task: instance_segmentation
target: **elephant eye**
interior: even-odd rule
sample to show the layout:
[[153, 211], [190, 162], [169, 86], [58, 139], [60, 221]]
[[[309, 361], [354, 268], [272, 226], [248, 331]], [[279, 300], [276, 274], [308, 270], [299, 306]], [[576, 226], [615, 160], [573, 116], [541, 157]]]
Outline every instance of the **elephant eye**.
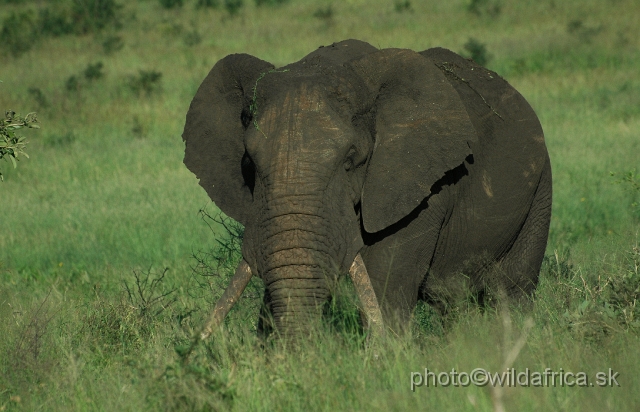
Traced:
[[344, 165], [344, 170], [349, 171], [353, 169], [355, 164], [354, 158], [355, 158], [357, 152], [356, 148], [352, 146], [349, 150], [343, 165]]
[[241, 114], [241, 121], [244, 128], [247, 129], [251, 122], [252, 118], [251, 112], [248, 108], [244, 108]]
[[354, 164], [352, 159], [351, 158], [347, 158], [344, 163], [344, 168], [346, 171], [350, 171], [353, 168]]
[[246, 151], [245, 150], [241, 163], [241, 169], [243, 177], [245, 184], [249, 189], [252, 195], [254, 190], [256, 177], [256, 168], [254, 163]]

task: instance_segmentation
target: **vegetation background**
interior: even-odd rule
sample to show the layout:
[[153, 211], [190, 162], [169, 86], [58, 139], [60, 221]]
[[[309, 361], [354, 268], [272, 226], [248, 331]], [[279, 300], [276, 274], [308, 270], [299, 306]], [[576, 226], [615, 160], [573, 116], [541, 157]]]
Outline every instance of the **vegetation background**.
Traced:
[[[417, 1], [365, 0], [138, 0], [0, 0], [0, 108], [25, 114], [37, 110], [42, 129], [20, 131], [28, 137], [30, 160], [22, 159], [16, 170], [0, 162], [4, 180], [0, 185], [0, 410], [406, 410], [424, 406], [447, 410], [490, 410], [503, 406], [508, 410], [640, 410], [640, 249], [640, 183], [640, 3], [634, 0], [485, 0]], [[246, 52], [280, 66], [300, 59], [319, 46], [354, 37], [379, 47], [428, 48], [440, 45], [472, 58], [503, 75], [535, 107], [544, 129], [553, 167], [554, 201], [549, 245], [531, 313], [499, 308], [482, 310], [464, 302], [445, 320], [423, 305], [417, 308], [412, 334], [384, 339], [372, 350], [355, 321], [357, 300], [345, 282], [327, 310], [327, 324], [297, 352], [281, 344], [264, 345], [254, 336], [261, 286], [256, 280], [227, 320], [227, 329], [199, 348], [187, 365], [176, 354], [204, 319], [236, 260], [242, 228], [223, 218], [182, 163], [183, 145], [180, 136], [191, 97], [214, 63], [230, 53]], [[518, 371], [585, 371], [594, 384], [596, 371], [618, 371], [619, 387], [521, 387], [496, 390], [486, 387], [421, 387], [411, 392], [411, 371], [467, 371], [480, 367], [498, 373], [511, 365]]]

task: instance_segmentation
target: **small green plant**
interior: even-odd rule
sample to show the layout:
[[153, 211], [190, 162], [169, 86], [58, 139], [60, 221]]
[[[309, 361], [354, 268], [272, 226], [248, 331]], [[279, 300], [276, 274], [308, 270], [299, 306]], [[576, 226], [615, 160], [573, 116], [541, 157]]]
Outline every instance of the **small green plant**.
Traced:
[[137, 95], [145, 94], [146, 96], [150, 96], [153, 92], [158, 92], [161, 88], [160, 82], [162, 77], [162, 73], [154, 70], [139, 70], [137, 76], [130, 76], [128, 84], [129, 88]]
[[47, 135], [44, 141], [47, 146], [58, 148], [66, 147], [74, 143], [77, 139], [76, 135], [70, 131], [60, 133], [54, 133]]
[[104, 66], [100, 61], [92, 64], [88, 64], [81, 74], [69, 76], [65, 82], [65, 89], [69, 92], [78, 92], [88, 84], [93, 82], [105, 76], [102, 70]]
[[201, 43], [202, 41], [202, 36], [195, 27], [192, 30], [187, 32], [183, 37], [183, 41], [185, 45], [189, 47], [197, 45]]
[[640, 175], [635, 168], [621, 175], [614, 172], [610, 172], [611, 176], [618, 179], [615, 182], [615, 184], [619, 184], [624, 186], [631, 194], [632, 198], [631, 208], [640, 211], [638, 198], [640, 195]]
[[31, 49], [37, 38], [37, 30], [36, 19], [32, 10], [18, 12], [13, 11], [4, 18], [2, 22], [2, 28], [0, 31], [0, 44], [4, 52], [14, 56], [18, 56]]
[[113, 35], [108, 37], [103, 41], [102, 45], [104, 53], [108, 55], [120, 50], [123, 48], [124, 44], [122, 37], [117, 35]]
[[334, 16], [334, 11], [333, 7], [330, 5], [328, 6], [323, 8], [319, 8], [314, 12], [313, 17], [317, 18], [326, 22], [331, 22]]
[[256, 5], [259, 6], [264, 6], [262, 5], [269, 6], [275, 6], [283, 4], [289, 1], [290, 0], [254, 0]]
[[[25, 150], [27, 143], [24, 136], [17, 135], [15, 131], [24, 127], [31, 128], [39, 128], [35, 112], [27, 114], [24, 118], [11, 111], [6, 111], [4, 119], [0, 120], [0, 159], [7, 157], [16, 169], [19, 156], [29, 157]], [[4, 180], [2, 173], [0, 171], [0, 181]]]
[[102, 71], [103, 63], [99, 61], [99, 62], [92, 64], [88, 64], [88, 65], [83, 72], [84, 78], [89, 81], [94, 81], [103, 77], [105, 73]]
[[227, 12], [232, 16], [234, 16], [238, 14], [243, 6], [243, 0], [224, 0], [224, 7]]
[[500, 0], [471, 0], [467, 6], [467, 10], [472, 13], [478, 16], [488, 16], [493, 18], [498, 16], [500, 13], [502, 8]]
[[78, 77], [74, 75], [71, 76], [66, 79], [65, 84], [65, 89], [69, 92], [75, 92], [79, 91], [81, 86]]
[[196, 4], [196, 8], [218, 8], [220, 5], [220, 0], [197, 0]]
[[567, 32], [572, 35], [577, 37], [581, 43], [589, 44], [597, 34], [599, 34], [603, 29], [603, 25], [595, 26], [588, 26], [584, 24], [582, 20], [577, 19], [570, 21], [567, 25]]
[[486, 49], [486, 45], [473, 38], [469, 38], [467, 42], [463, 47], [467, 53], [462, 53], [465, 54], [478, 64], [482, 66], [486, 66], [490, 59], [490, 56]]
[[39, 108], [43, 109], [49, 107], [49, 102], [48, 100], [40, 88], [34, 87], [30, 87], [27, 91], [35, 101]]
[[160, 5], [164, 8], [167, 9], [179, 8], [183, 6], [183, 0], [159, 0]]
[[131, 130], [132, 134], [137, 138], [142, 138], [146, 137], [147, 133], [147, 127], [141, 122], [139, 117], [134, 115], [133, 120], [133, 124]]
[[38, 26], [40, 34], [44, 36], [50, 35], [56, 37], [75, 33], [76, 28], [67, 9], [61, 8], [44, 8], [39, 11]]
[[412, 9], [411, 4], [409, 0], [403, 0], [405, 1], [400, 0], [396, 0], [394, 4], [394, 7], [395, 11], [399, 13], [412, 11]]
[[76, 33], [81, 34], [97, 31], [110, 27], [117, 29], [121, 28], [120, 13], [122, 6], [114, 0], [72, 0], [71, 15], [76, 28]]

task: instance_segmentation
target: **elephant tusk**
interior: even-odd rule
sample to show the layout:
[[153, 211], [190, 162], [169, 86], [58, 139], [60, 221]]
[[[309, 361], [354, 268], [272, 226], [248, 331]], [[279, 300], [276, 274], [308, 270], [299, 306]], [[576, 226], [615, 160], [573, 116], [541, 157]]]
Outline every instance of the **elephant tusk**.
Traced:
[[237, 268], [234, 275], [231, 280], [229, 285], [226, 289], [223, 294], [217, 302], [199, 336], [200, 341], [207, 339], [213, 332], [213, 330], [219, 327], [233, 306], [238, 300], [248, 284], [252, 277], [252, 272], [248, 263], [243, 258]]
[[376, 296], [374, 291], [365, 265], [359, 252], [355, 258], [350, 268], [349, 273], [359, 299], [363, 307], [363, 311], [367, 320], [367, 327], [372, 329], [373, 334], [378, 335], [384, 333], [384, 327], [381, 310]]

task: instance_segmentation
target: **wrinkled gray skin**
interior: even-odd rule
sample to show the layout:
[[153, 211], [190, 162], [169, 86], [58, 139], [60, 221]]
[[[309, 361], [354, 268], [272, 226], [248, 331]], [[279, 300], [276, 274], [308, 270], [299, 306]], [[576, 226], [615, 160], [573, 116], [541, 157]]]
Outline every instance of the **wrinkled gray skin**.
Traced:
[[298, 335], [321, 315], [322, 306], [330, 297], [330, 279], [347, 272], [357, 253], [361, 253], [386, 323], [399, 326], [408, 319], [417, 301], [425, 300], [442, 308], [468, 290], [482, 297], [487, 288], [499, 288], [514, 298], [528, 297], [535, 288], [547, 240], [551, 209], [551, 170], [542, 130], [534, 111], [520, 94], [498, 75], [441, 47], [419, 53], [401, 49], [379, 50], [364, 42], [349, 40], [319, 49], [299, 61], [274, 71], [271, 64], [245, 54], [230, 55], [218, 62], [204, 80], [190, 106], [183, 135], [186, 145], [184, 162], [220, 209], [246, 226], [242, 253], [254, 276], [262, 278], [266, 287], [261, 328], [273, 327], [282, 334]]

